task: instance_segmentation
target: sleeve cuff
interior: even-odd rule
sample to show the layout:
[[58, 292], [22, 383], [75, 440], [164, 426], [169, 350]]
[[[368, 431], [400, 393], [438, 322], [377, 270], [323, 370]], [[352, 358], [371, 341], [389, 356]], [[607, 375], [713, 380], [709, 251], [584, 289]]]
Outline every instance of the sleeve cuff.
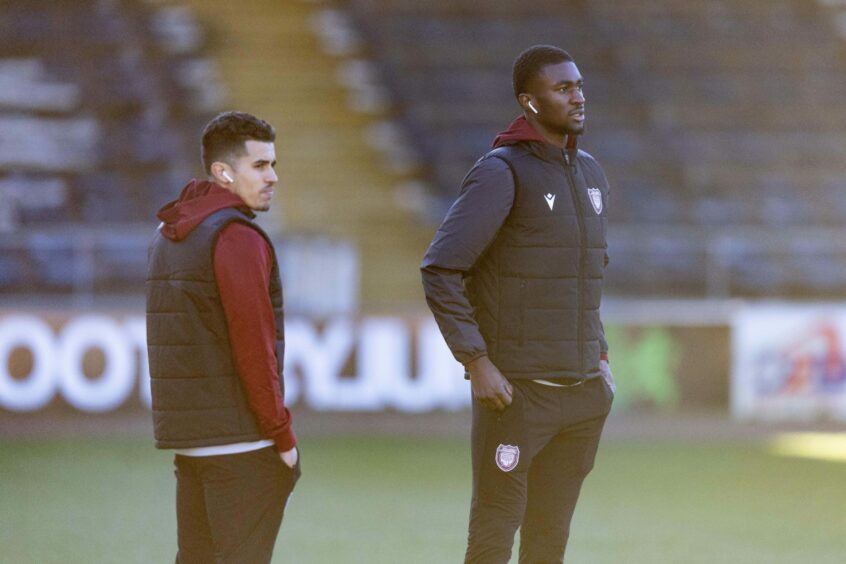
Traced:
[[289, 428], [273, 438], [276, 448], [280, 453], [289, 451], [296, 446], [297, 440], [293, 429], [289, 427]]
[[484, 350], [471, 355], [465, 360], [461, 361], [461, 364], [466, 368], [467, 365], [477, 359], [487, 355], [487, 351]]

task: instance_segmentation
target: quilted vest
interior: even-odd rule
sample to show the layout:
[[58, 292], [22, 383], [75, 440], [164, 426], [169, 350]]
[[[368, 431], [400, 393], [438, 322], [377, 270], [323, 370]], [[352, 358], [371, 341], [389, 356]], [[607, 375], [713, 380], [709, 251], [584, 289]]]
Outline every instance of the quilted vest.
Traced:
[[606, 218], [608, 199], [608, 183], [596, 160], [583, 151], [566, 152], [547, 143], [521, 143], [493, 150], [482, 158], [500, 158], [508, 164], [514, 177], [515, 193], [511, 211], [495, 239], [464, 282], [491, 359], [508, 379], [532, 379], [542, 377], [591, 377], [597, 375], [604, 333], [600, 322], [599, 311], [606, 260]]
[[[213, 258], [216, 239], [223, 228], [233, 222], [243, 223], [259, 232], [273, 249], [268, 235], [236, 208], [227, 208], [211, 214], [182, 241], [171, 241], [157, 232], [149, 248], [146, 288], [147, 310], [147, 342], [151, 380], [154, 431], [157, 448], [190, 448], [264, 439], [249, 405], [235, 366], [229, 340], [229, 334], [214, 273]], [[276, 321], [276, 353], [278, 361], [280, 386], [284, 389], [282, 374], [284, 354], [283, 298], [278, 266], [274, 253], [269, 291]]]

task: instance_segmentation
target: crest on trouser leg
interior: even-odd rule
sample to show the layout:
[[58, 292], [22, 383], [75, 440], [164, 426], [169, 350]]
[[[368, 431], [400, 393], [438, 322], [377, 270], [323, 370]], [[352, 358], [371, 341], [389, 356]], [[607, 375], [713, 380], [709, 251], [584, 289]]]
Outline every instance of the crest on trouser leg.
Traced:
[[505, 444], [501, 444], [496, 448], [495, 461], [499, 469], [504, 472], [508, 472], [514, 469], [518, 465], [520, 453], [519, 447]]

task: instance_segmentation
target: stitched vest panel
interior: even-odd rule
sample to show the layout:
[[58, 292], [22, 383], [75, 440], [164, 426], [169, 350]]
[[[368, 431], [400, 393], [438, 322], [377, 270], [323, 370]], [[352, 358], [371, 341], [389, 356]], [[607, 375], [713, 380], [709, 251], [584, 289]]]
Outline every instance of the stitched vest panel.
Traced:
[[601, 329], [599, 311], [606, 255], [606, 215], [608, 188], [604, 175], [596, 162], [586, 153], [579, 151], [575, 167], [566, 167], [562, 152], [559, 159], [543, 159], [522, 145], [494, 150], [483, 158], [501, 158], [507, 161], [515, 175], [515, 199], [510, 213], [495, 239], [465, 283], [492, 360], [508, 378], [585, 377], [598, 373]]
[[[156, 233], [148, 253], [147, 304], [147, 335], [156, 446], [160, 448], [188, 448], [260, 440], [261, 434], [234, 365], [227, 326], [214, 274], [213, 255], [215, 242], [222, 229], [231, 222], [243, 223], [258, 231], [270, 243], [268, 236], [244, 214], [233, 208], [226, 208], [211, 215], [182, 241], [174, 242]], [[282, 291], [275, 254], [269, 290], [277, 325], [276, 351], [279, 364], [279, 380], [283, 390], [282, 367], [284, 356], [284, 316]]]

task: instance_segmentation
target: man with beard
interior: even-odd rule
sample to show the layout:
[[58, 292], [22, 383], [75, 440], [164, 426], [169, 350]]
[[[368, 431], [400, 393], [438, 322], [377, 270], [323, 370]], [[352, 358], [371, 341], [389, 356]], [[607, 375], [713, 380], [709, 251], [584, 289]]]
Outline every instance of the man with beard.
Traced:
[[203, 130], [202, 157], [207, 179], [190, 181], [177, 199], [159, 210], [160, 225], [149, 250], [147, 285], [147, 331], [156, 447], [175, 451], [178, 563], [269, 563], [288, 498], [300, 474], [299, 456], [288, 410], [284, 404], [283, 362], [284, 350], [282, 290], [277, 260], [268, 235], [252, 221], [257, 211], [268, 211], [276, 182], [275, 130], [268, 123], [244, 112], [226, 112], [215, 117]]
[[604, 271], [607, 264], [606, 219], [609, 188], [603, 171], [592, 156], [576, 148], [576, 139], [584, 131], [585, 111], [584, 80], [570, 54], [556, 47], [539, 45], [522, 52], [513, 65], [513, 91], [523, 112], [493, 143], [494, 148], [474, 165], [427, 251], [421, 267], [426, 299], [455, 358], [465, 366], [473, 394], [472, 454], [473, 488], [465, 562], [491, 564], [508, 562], [517, 528], [521, 528], [520, 563], [563, 562], [572, 516], [583, 480], [592, 468], [604, 423], [612, 402], [615, 387], [608, 363], [608, 350], [599, 313]]

